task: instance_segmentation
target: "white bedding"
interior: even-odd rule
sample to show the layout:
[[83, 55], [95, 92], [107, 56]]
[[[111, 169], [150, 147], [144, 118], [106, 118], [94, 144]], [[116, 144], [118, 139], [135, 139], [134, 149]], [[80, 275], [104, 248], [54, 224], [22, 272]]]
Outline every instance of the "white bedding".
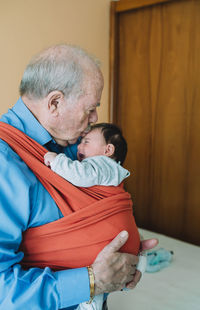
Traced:
[[109, 310], [190, 310], [200, 310], [200, 247], [196, 246], [159, 234], [142, 229], [140, 229], [140, 233], [143, 235], [144, 239], [155, 237], [159, 239], [159, 243], [158, 248], [161, 247], [174, 252], [173, 260], [169, 267], [163, 269], [156, 273], [145, 273], [143, 277], [135, 289], [127, 292], [116, 292], [109, 295], [108, 300], [108, 306]]

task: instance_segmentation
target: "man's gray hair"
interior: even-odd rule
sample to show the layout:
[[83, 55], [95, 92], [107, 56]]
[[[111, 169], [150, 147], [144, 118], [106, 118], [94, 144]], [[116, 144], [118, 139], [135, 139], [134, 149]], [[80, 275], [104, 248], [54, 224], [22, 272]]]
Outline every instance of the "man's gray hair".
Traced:
[[91, 72], [99, 71], [99, 61], [96, 59], [81, 48], [69, 45], [56, 45], [45, 50], [34, 57], [30, 62], [26, 68], [20, 84], [20, 95], [26, 95], [31, 98], [37, 99], [41, 99], [48, 95], [52, 91], [61, 91], [65, 97], [73, 96], [77, 97], [83, 94], [83, 81], [87, 74]]

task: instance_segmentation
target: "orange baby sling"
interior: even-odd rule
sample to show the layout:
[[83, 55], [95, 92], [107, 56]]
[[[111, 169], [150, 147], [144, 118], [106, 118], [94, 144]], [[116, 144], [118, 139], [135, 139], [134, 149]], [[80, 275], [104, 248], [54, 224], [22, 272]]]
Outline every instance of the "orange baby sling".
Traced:
[[126, 244], [119, 250], [127, 253], [138, 254], [140, 243], [139, 235], [132, 212], [132, 203], [130, 195], [126, 192], [121, 185], [117, 187], [111, 186], [95, 186], [87, 188], [76, 187], [52, 171], [51, 169], [44, 165], [43, 157], [47, 150], [42, 146], [24, 133], [10, 125], [0, 122], [0, 139], [4, 140], [22, 159], [26, 163], [53, 198], [63, 215], [63, 217], [53, 222], [40, 226], [27, 229], [23, 234], [23, 239], [20, 248], [24, 253], [22, 265], [26, 267], [32, 267], [34, 266], [43, 267], [47, 266], [55, 270], [70, 268], [75, 268], [87, 266], [93, 263], [97, 255], [120, 231], [125, 230], [129, 232], [129, 238]]

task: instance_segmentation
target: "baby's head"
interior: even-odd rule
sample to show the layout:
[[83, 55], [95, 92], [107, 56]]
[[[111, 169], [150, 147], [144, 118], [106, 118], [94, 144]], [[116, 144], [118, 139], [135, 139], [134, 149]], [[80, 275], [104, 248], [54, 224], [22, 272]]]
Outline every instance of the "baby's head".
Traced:
[[80, 161], [88, 157], [103, 155], [107, 156], [122, 164], [123, 164], [127, 153], [127, 145], [126, 141], [122, 135], [122, 131], [116, 125], [108, 123], [100, 123], [91, 126], [91, 130], [82, 138], [81, 142], [78, 146], [78, 151], [77, 156]]

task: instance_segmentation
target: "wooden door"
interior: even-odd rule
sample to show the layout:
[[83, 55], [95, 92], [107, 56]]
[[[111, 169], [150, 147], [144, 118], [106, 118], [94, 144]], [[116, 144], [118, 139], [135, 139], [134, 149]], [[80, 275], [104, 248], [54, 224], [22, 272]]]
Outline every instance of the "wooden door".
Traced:
[[200, 0], [156, 1], [124, 1], [112, 3], [111, 13], [111, 120], [120, 125], [128, 142], [128, 155], [124, 166], [132, 172], [126, 183], [126, 188], [132, 195], [134, 203], [134, 212], [138, 226], [145, 228], [200, 245]]

